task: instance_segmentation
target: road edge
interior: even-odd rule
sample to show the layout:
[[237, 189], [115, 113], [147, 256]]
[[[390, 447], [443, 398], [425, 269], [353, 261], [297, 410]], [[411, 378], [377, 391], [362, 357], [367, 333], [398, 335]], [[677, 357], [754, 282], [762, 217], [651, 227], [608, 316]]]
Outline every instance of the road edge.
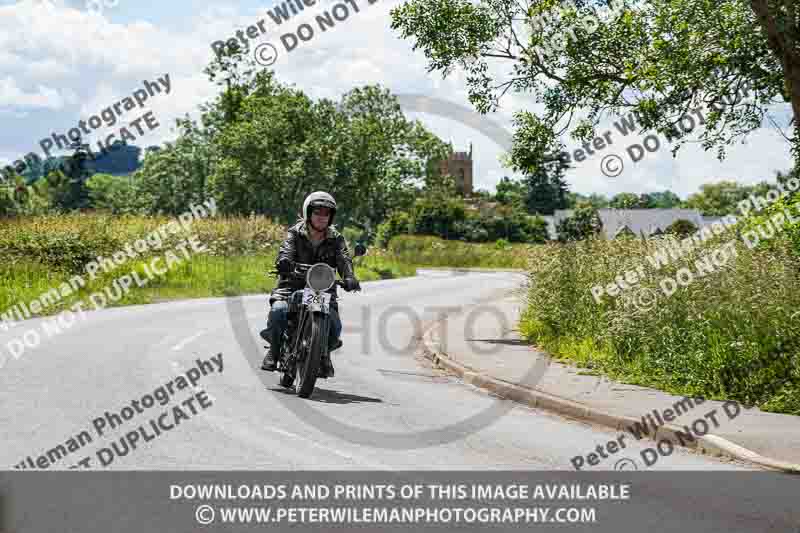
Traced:
[[[556, 396], [521, 385], [505, 381], [475, 370], [448, 357], [430, 337], [439, 324], [453, 316], [449, 314], [443, 318], [426, 324], [421, 337], [422, 355], [431, 361], [434, 365], [442, 368], [462, 379], [466, 383], [485, 390], [502, 398], [511, 400], [521, 404], [553, 412], [572, 419], [594, 423], [620, 431], [638, 420], [625, 416], [617, 415], [593, 408], [581, 403]], [[716, 435], [707, 435], [699, 437], [687, 447], [677, 436], [678, 431], [683, 433], [682, 428], [673, 425], [665, 424], [658, 429], [653, 436], [647, 437], [656, 442], [666, 438], [676, 445], [699, 451], [704, 454], [726, 457], [743, 461], [788, 474], [800, 474], [800, 464], [795, 464], [764, 456]], [[499, 300], [508, 296], [510, 292], [491, 300]], [[463, 314], [463, 309], [453, 315]]]

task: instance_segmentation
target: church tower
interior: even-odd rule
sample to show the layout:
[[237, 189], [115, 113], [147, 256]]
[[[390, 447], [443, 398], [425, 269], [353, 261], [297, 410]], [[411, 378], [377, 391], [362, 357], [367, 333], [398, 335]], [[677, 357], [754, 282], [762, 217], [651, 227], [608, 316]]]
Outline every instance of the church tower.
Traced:
[[440, 170], [441, 174], [448, 174], [454, 177], [458, 193], [465, 197], [471, 196], [473, 192], [473, 162], [472, 158], [473, 150], [473, 146], [470, 142], [469, 152], [453, 152], [447, 159], [440, 162]]

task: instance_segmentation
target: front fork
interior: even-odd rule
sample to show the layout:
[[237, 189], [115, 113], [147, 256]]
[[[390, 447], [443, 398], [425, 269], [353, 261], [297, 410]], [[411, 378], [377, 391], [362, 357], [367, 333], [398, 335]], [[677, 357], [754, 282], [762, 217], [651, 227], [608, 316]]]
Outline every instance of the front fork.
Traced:
[[[328, 350], [330, 333], [330, 321], [329, 314], [322, 311], [310, 311], [307, 307], [303, 307], [294, 322], [290, 319], [289, 324], [284, 332], [283, 343], [283, 356], [279, 364], [279, 371], [290, 374], [293, 378], [296, 374], [296, 368], [302, 347], [303, 335], [307, 322], [317, 315], [322, 315], [324, 318], [324, 324], [322, 330], [323, 339], [322, 344], [324, 348], [323, 356], [330, 357]], [[312, 339], [306, 339], [306, 342], [310, 345]]]

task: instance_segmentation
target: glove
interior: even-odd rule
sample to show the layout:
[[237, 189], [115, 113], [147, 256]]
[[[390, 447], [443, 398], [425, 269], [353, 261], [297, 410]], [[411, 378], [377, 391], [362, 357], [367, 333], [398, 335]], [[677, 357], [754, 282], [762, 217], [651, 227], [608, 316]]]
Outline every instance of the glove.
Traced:
[[344, 281], [344, 287], [345, 291], [349, 292], [354, 291], [360, 291], [361, 289], [360, 285], [357, 279], [353, 278], [346, 278]]
[[282, 274], [287, 274], [292, 271], [294, 267], [294, 263], [287, 257], [283, 257], [278, 261], [277, 266], [278, 271]]

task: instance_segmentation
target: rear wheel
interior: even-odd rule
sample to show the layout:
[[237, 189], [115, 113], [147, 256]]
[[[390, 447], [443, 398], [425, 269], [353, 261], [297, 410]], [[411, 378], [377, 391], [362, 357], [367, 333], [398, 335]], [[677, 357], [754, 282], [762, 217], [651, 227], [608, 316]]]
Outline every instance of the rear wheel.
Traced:
[[306, 322], [303, 334], [303, 356], [297, 365], [297, 371], [296, 394], [302, 398], [309, 398], [313, 391], [322, 359], [323, 350], [327, 348], [328, 330], [328, 323], [327, 316], [323, 314], [312, 314]]

